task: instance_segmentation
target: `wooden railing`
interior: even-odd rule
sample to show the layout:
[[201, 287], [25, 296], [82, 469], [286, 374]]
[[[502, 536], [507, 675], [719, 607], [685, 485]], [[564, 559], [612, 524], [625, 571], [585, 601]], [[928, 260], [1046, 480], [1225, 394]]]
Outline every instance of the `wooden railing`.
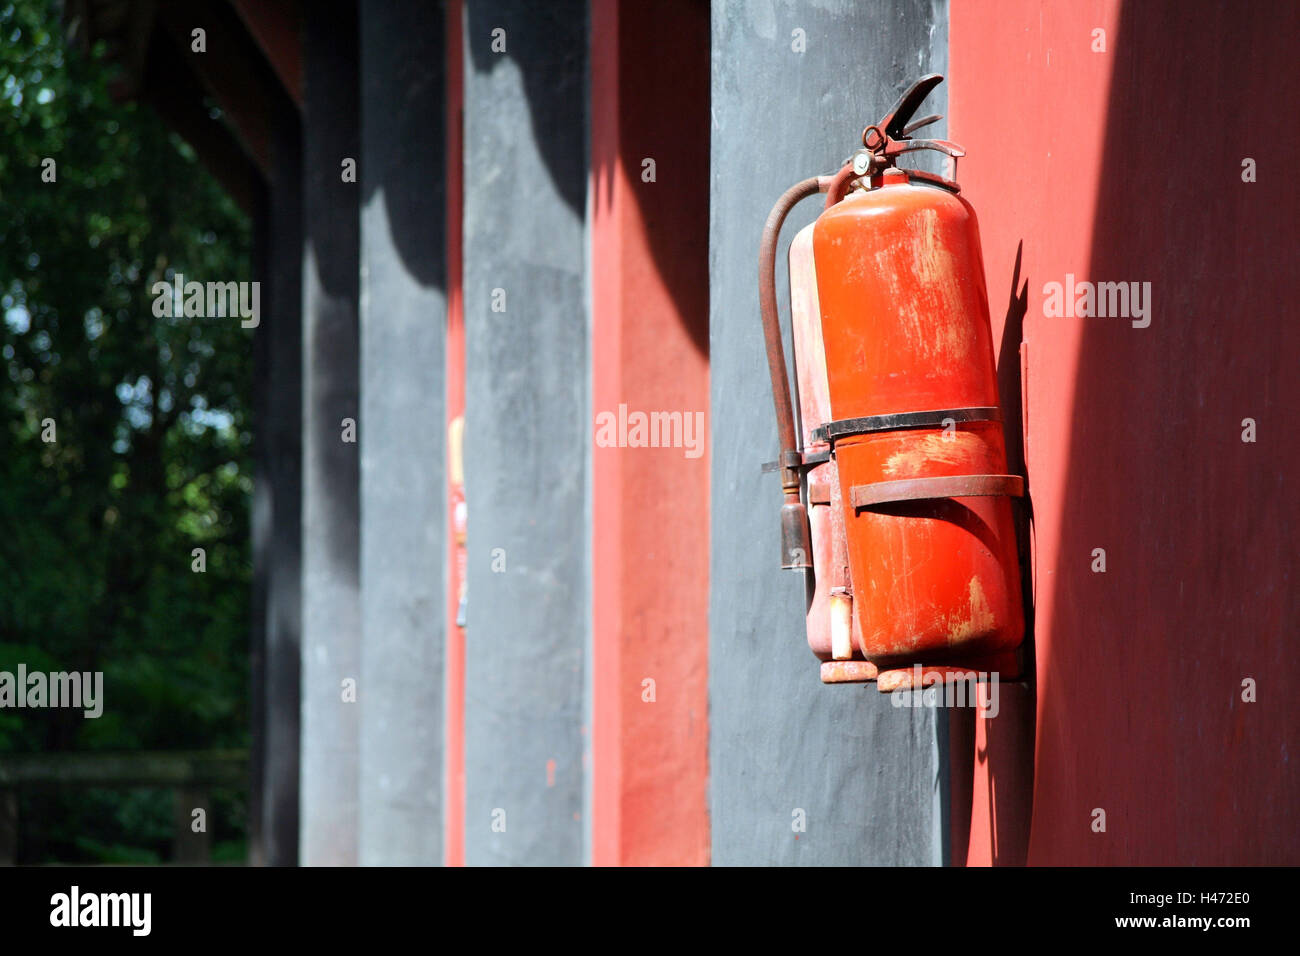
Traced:
[[192, 810], [197, 807], [210, 811], [209, 793], [212, 788], [246, 789], [249, 781], [249, 756], [245, 750], [213, 750], [165, 752], [86, 752], [43, 754], [0, 754], [0, 865], [15, 863], [20, 822], [18, 818], [18, 792], [88, 787], [133, 788], [167, 788], [174, 793], [173, 836], [173, 863], [201, 863], [209, 860], [210, 841], [206, 826], [201, 833], [192, 829]]

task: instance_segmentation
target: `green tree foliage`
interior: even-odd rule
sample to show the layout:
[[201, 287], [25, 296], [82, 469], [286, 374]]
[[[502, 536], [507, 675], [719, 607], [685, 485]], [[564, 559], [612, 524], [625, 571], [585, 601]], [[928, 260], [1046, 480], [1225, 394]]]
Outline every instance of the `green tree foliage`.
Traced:
[[[67, 45], [53, 0], [0, 0], [0, 431], [0, 669], [104, 671], [104, 714], [96, 721], [70, 710], [0, 710], [0, 752], [105, 749], [160, 749], [247, 746], [248, 736], [250, 401], [252, 335], [236, 318], [155, 317], [151, 285], [178, 272], [201, 281], [250, 281], [250, 223], [197, 162], [194, 153], [147, 108], [109, 96], [110, 65], [102, 48], [84, 53]], [[100, 794], [94, 824], [82, 814], [66, 813], [70, 833], [62, 830], [54, 802], [37, 836], [23, 819], [24, 849], [42, 859], [148, 858], [166, 834], [167, 805], [141, 806], [139, 794]], [[192, 550], [206, 550], [206, 573], [192, 572]], [[55, 160], [56, 182], [42, 181], [47, 159]], [[43, 441], [47, 419], [55, 425], [57, 442]]]

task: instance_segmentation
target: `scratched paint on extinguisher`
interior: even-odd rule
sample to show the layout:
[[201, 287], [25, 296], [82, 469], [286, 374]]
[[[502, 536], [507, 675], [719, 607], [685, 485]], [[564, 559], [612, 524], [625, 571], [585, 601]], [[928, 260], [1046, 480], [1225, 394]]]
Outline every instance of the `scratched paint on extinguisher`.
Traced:
[[[831, 416], [841, 419], [966, 407], [996, 407], [998, 395], [977, 222], [971, 206], [949, 189], [910, 182], [905, 173], [893, 169], [873, 180], [872, 189], [855, 193], [826, 211], [813, 226], [813, 252]], [[855, 640], [862, 657], [887, 667], [919, 661], [961, 660], [1017, 647], [1025, 631], [1010, 499], [999, 496], [935, 498], [889, 502], [856, 509], [852, 503], [852, 487], [898, 480], [1007, 473], [1002, 423], [978, 421], [848, 436], [835, 442], [835, 462], [854, 598]]]

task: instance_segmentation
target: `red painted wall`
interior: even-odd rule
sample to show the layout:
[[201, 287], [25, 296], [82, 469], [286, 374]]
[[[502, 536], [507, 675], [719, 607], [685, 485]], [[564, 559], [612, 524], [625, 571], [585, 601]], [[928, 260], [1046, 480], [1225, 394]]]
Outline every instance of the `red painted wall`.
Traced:
[[[1036, 734], [1032, 768], [1014, 709], [978, 729], [969, 850], [970, 863], [1093, 864], [1300, 863], [1300, 779], [1289, 755], [1296, 747], [1296, 661], [1295, 503], [1283, 484], [1298, 464], [1292, 425], [1300, 335], [1295, 309], [1297, 239], [1294, 164], [1299, 138], [1290, 117], [1300, 90], [1293, 50], [1300, 12], [1297, 4], [1007, 0], [954, 3], [950, 23], [950, 135], [969, 151], [958, 176], [979, 214], [996, 343], [1010, 324], [1001, 371], [1008, 388], [1026, 392], [1026, 447], [1036, 555]], [[1125, 318], [1045, 316], [1044, 283], [1077, 280], [1151, 282], [1151, 326], [1137, 329]], [[1021, 247], [1019, 277], [1027, 286], [1025, 382], [1017, 382], [1018, 320], [1004, 316]], [[1244, 418], [1257, 421], [1257, 442], [1242, 442]], [[1257, 163], [1257, 182], [1241, 181], [1246, 157]], [[1096, 548], [1105, 548], [1106, 573], [1092, 571]], [[1245, 679], [1257, 682], [1256, 702], [1242, 701]], [[1105, 52], [1093, 52], [1094, 29], [1105, 30]], [[1094, 832], [1094, 810], [1105, 810], [1106, 832]], [[1032, 826], [1017, 825], [1032, 797]]]
[[[708, 665], [709, 453], [689, 458], [682, 447], [604, 447], [594, 440], [592, 488], [593, 725], [591, 729], [592, 861], [595, 865], [705, 864], [710, 856], [707, 804]], [[611, 1], [591, 4], [591, 229], [593, 417], [604, 411], [704, 413], [708, 412], [708, 164], [709, 12], [703, 0], [672, 0], [654, 5]], [[644, 159], [654, 159], [654, 182], [643, 181]], [[654, 700], [649, 702], [645, 680], [654, 680]]]

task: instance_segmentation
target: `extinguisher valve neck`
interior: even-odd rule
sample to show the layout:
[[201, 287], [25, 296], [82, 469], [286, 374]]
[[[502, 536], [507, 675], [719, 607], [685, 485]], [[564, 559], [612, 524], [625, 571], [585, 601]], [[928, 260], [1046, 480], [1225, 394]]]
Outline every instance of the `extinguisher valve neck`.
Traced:
[[856, 171], [863, 170], [859, 175], [869, 174], [874, 175], [896, 167], [896, 158], [904, 153], [930, 149], [942, 153], [951, 164], [951, 174], [946, 176], [910, 169], [904, 170], [908, 177], [943, 186], [955, 191], [959, 189], [955, 180], [957, 159], [965, 155], [964, 150], [957, 144], [942, 139], [912, 139], [911, 134], [942, 119], [942, 115], [934, 114], [912, 119], [926, 97], [944, 78], [939, 74], [930, 74], [922, 77], [904, 92], [898, 101], [881, 119], [865, 128], [862, 135], [863, 150], [851, 159]]

